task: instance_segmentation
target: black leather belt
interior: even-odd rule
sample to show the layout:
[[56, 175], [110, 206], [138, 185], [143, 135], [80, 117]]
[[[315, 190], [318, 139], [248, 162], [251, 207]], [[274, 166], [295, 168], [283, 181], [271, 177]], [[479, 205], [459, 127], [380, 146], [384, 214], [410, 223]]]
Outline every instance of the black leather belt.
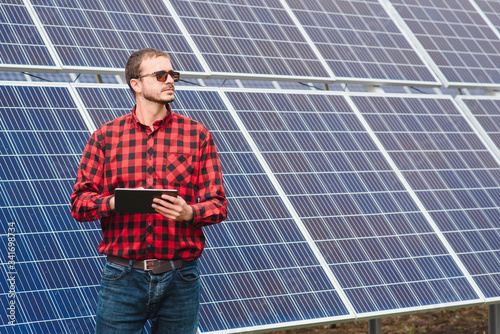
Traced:
[[[183, 260], [173, 260], [175, 261], [165, 260], [150, 259], [146, 260], [133, 260], [132, 268], [137, 269], [141, 269], [147, 271], [152, 271], [153, 274], [161, 274], [170, 271], [175, 267], [175, 269], [179, 269], [183, 267]], [[128, 267], [130, 260], [124, 258], [108, 255], [107, 260], [112, 263]]]

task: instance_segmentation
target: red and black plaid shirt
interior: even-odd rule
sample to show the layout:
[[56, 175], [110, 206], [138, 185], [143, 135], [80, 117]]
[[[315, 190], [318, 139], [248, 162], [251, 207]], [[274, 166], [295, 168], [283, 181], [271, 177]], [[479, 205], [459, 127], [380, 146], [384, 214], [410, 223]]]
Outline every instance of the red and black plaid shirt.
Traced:
[[[83, 153], [73, 193], [71, 197], [72, 209], [72, 216], [79, 221], [92, 221], [100, 219], [104, 238], [98, 248], [100, 253], [136, 260], [149, 259], [179, 259], [190, 260], [200, 257], [205, 241], [201, 227], [223, 221], [226, 217], [227, 208], [219, 159], [213, 139], [208, 130], [201, 124], [184, 116], [173, 113], [167, 105], [167, 117], [153, 124], [154, 130], [140, 123], [133, 112], [107, 123], [93, 133]], [[139, 187], [158, 189], [177, 189], [179, 194], [193, 209], [193, 221], [174, 221], [157, 214], [121, 214], [111, 211], [109, 203], [116, 188], [136, 188]]]

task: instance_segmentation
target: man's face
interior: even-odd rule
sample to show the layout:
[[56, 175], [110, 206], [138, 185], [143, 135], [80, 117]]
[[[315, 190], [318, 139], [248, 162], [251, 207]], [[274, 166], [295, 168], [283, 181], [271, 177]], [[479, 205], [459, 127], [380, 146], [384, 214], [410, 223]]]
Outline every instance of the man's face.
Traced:
[[[142, 84], [142, 94], [145, 99], [154, 102], [161, 104], [167, 104], [174, 101], [174, 79], [168, 74], [165, 82], [161, 82], [157, 80], [155, 75], [150, 75], [141, 78]], [[169, 71], [173, 70], [169, 59], [165, 57], [151, 57], [144, 59], [141, 65], [141, 76], [147, 74], [159, 71]]]

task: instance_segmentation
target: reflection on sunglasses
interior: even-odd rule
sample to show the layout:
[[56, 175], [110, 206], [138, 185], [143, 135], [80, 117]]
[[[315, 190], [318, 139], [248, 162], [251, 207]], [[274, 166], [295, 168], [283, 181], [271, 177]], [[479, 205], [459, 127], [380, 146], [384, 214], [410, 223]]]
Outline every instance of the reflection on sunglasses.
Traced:
[[178, 82], [180, 78], [180, 74], [179, 72], [171, 71], [157, 71], [155, 72], [154, 72], [136, 77], [138, 79], [142, 78], [142, 77], [154, 75], [156, 76], [157, 81], [161, 82], [165, 82], [166, 81], [168, 76], [170, 76], [173, 78], [174, 82]]

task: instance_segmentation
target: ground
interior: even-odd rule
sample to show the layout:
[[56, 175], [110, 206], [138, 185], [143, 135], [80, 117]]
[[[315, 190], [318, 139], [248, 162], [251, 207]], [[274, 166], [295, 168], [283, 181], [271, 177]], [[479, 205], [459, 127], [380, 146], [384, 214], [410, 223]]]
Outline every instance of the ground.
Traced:
[[[473, 307], [438, 311], [434, 312], [414, 314], [382, 319], [382, 333], [387, 334], [488, 334], [488, 306], [477, 306]], [[360, 321], [317, 327], [274, 332], [271, 334], [368, 334], [368, 321]]]

